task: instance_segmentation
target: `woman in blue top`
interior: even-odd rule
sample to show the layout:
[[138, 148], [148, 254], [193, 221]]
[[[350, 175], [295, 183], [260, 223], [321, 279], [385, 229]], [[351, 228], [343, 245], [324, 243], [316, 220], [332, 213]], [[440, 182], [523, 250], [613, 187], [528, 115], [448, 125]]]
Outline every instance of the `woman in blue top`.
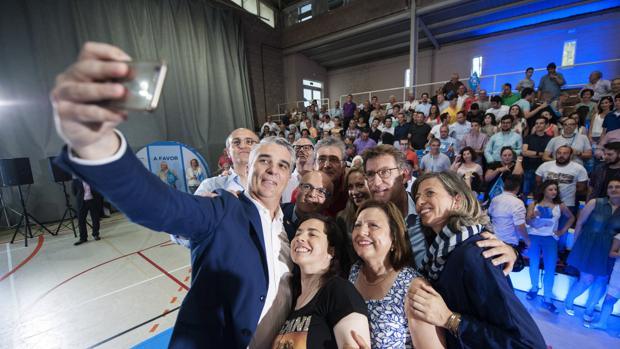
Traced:
[[430, 246], [424, 260], [424, 272], [431, 283], [413, 287], [407, 296], [413, 316], [435, 325], [446, 329], [447, 348], [546, 348], [544, 340], [534, 321], [514, 293], [501, 269], [483, 256], [484, 250], [476, 245], [489, 220], [472, 192], [458, 175], [450, 172], [424, 174], [417, 179], [412, 190], [424, 233]]
[[175, 174], [173, 170], [169, 169], [168, 164], [164, 161], [163, 160], [160, 164], [160, 170], [158, 173], [159, 178], [170, 186], [176, 189], [176, 182], [178, 178], [176, 174]]
[[410, 287], [420, 281], [417, 272], [410, 267], [411, 249], [406, 234], [405, 221], [396, 205], [390, 202], [385, 203], [374, 200], [367, 200], [360, 205], [352, 233], [353, 247], [360, 259], [351, 269], [349, 280], [360, 293], [366, 302], [370, 324], [371, 348], [412, 348], [412, 344], [416, 349], [429, 348], [444, 348], [443, 339], [443, 331], [428, 323], [415, 319], [406, 310], [406, 295]]

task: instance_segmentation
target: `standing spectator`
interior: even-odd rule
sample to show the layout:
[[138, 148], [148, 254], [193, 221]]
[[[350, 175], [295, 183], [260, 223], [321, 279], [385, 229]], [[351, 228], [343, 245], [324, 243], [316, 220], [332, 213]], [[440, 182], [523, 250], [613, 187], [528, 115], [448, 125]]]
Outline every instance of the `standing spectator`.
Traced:
[[481, 133], [481, 123], [480, 119], [472, 119], [470, 123], [471, 127], [469, 132], [463, 136], [460, 146], [463, 148], [466, 147], [471, 147], [474, 152], [478, 162], [481, 162], [481, 158], [484, 154], [484, 150], [488, 141], [488, 137], [485, 133]]
[[534, 122], [537, 114], [548, 106], [545, 102], [538, 105], [532, 109], [532, 106], [534, 101], [535, 93], [532, 88], [527, 87], [521, 90], [521, 99], [514, 103], [520, 106], [527, 123], [527, 127], [530, 133], [531, 133], [534, 127]]
[[518, 94], [513, 94], [512, 91], [512, 85], [509, 83], [504, 83], [501, 96], [502, 100], [502, 105], [510, 106], [520, 99], [520, 95]]
[[522, 154], [524, 158], [523, 164], [524, 168], [523, 197], [526, 198], [530, 193], [534, 192], [536, 182], [535, 179], [535, 171], [543, 162], [543, 157], [545, 149], [552, 138], [544, 132], [547, 127], [547, 119], [541, 116], [535, 120], [533, 131], [524, 140], [522, 148]]
[[343, 125], [344, 129], [348, 128], [349, 123], [353, 117], [355, 111], [357, 107], [355, 103], [352, 100], [353, 98], [351, 94], [350, 94], [346, 96], [346, 100], [342, 107]]
[[421, 100], [415, 106], [414, 111], [417, 112], [421, 112], [425, 115], [423, 116], [428, 116], [430, 110], [431, 104], [429, 101], [429, 94], [425, 92], [421, 94]]
[[444, 85], [442, 89], [444, 94], [445, 94], [446, 98], [451, 99], [451, 98], [456, 96], [459, 87], [464, 85], [459, 79], [459, 74], [457, 73], [453, 73], [450, 80]]
[[589, 83], [584, 86], [581, 91], [588, 89], [592, 90], [593, 94], [592, 99], [597, 102], [599, 101], [602, 96], [608, 95], [611, 91], [611, 84], [609, 80], [602, 80], [603, 74], [599, 71], [593, 71], [589, 76]]
[[451, 165], [449, 157], [442, 153], [440, 151], [441, 142], [437, 138], [433, 138], [430, 142], [430, 152], [423, 156], [420, 162], [420, 170], [424, 173], [433, 173], [445, 171], [449, 170]]
[[88, 240], [87, 222], [86, 219], [88, 214], [90, 213], [92, 224], [92, 235], [95, 240], [100, 240], [100, 220], [103, 203], [103, 196], [99, 193], [91, 188], [89, 184], [77, 178], [75, 178], [72, 183], [72, 191], [77, 200], [77, 204], [78, 212], [77, 216], [78, 220], [79, 236], [79, 240], [74, 243], [74, 247], [80, 245]]
[[509, 113], [509, 106], [503, 105], [502, 104], [502, 98], [499, 96], [492, 96], [490, 102], [490, 107], [486, 111], [487, 114], [491, 113], [495, 116], [495, 120], [497, 121], [501, 120], [501, 118]]
[[[543, 279], [544, 293], [543, 307], [552, 313], [557, 313], [557, 307], [552, 303], [553, 289], [558, 253], [557, 240], [568, 231], [576, 219], [560, 198], [558, 182], [553, 180], [547, 180], [542, 183], [528, 209], [527, 214], [528, 232], [531, 242], [529, 248], [529, 268], [531, 287], [525, 296], [529, 300], [536, 298], [539, 288], [539, 274], [540, 256], [542, 252], [544, 264], [544, 275]], [[565, 223], [562, 227], [559, 223], [563, 216]]]
[[486, 146], [485, 151], [485, 157], [488, 163], [496, 162], [501, 160], [500, 150], [509, 145], [514, 150], [516, 154], [521, 154], [522, 140], [521, 135], [512, 131], [513, 119], [510, 115], [505, 115], [501, 120], [500, 127], [500, 131], [492, 136]]
[[589, 185], [591, 189], [588, 199], [592, 199], [604, 197], [606, 194], [609, 181], [613, 178], [620, 178], [620, 142], [611, 142], [604, 145], [604, 155], [603, 157], [604, 161], [595, 168], [590, 177], [590, 181]]
[[489, 137], [489, 138], [496, 134], [498, 129], [497, 124], [495, 117], [495, 115], [491, 113], [484, 114], [483, 123], [480, 131]]
[[[601, 329], [607, 329], [607, 321], [612, 311], [615, 304], [620, 297], [620, 233], [617, 233], [614, 237], [609, 255], [615, 262], [610, 278], [606, 296], [601, 309], [601, 313], [597, 323], [592, 324], [592, 328]], [[620, 206], [620, 178], [617, 178], [610, 182], [608, 189], [609, 193], [609, 200], [613, 210], [617, 211]]]
[[478, 104], [480, 109], [484, 114], [491, 106], [490, 101], [486, 90], [482, 89], [481, 89], [478, 94]]
[[364, 128], [361, 132], [360, 137], [353, 142], [355, 146], [356, 150], [356, 155], [360, 155], [367, 149], [376, 146], [377, 144], [374, 140], [369, 137], [370, 135], [370, 131], [368, 128]]
[[[553, 160], [552, 154], [554, 154], [559, 147], [566, 145], [572, 148], [573, 160], [581, 165], [592, 157], [592, 148], [587, 136], [576, 132], [577, 122], [574, 118], [570, 117], [564, 121], [561, 135], [553, 138], [547, 145], [543, 157], [544, 162]], [[575, 114], [574, 112], [571, 116]]]
[[457, 140], [459, 147], [462, 142], [464, 137], [470, 132], [471, 128], [471, 124], [466, 118], [464, 111], [459, 111], [457, 114], [455, 123], [449, 126], [449, 135]]
[[[579, 205], [576, 199], [576, 194], [585, 194], [587, 189], [588, 174], [583, 166], [571, 160], [572, 150], [569, 146], [565, 145], [560, 147], [556, 150], [555, 161], [547, 161], [540, 165], [536, 171], [536, 182], [538, 187], [544, 181], [549, 179], [559, 181], [560, 198], [576, 217]], [[560, 243], [563, 245], [564, 241]]]
[[620, 229], [620, 181], [617, 179], [610, 181], [607, 190], [608, 197], [590, 200], [580, 213], [575, 229], [575, 243], [567, 260], [568, 264], [577, 268], [580, 272], [579, 281], [572, 285], [565, 299], [565, 312], [573, 317], [574, 313], [573, 303], [575, 299], [588, 289], [590, 290], [584, 313], [584, 326], [589, 327], [593, 318], [594, 308], [604, 293], [608, 278], [612, 268], [612, 261], [609, 257], [609, 253], [614, 237]]
[[416, 150], [422, 150], [425, 148], [429, 135], [431, 128], [428, 124], [424, 122], [424, 115], [422, 111], [417, 111], [413, 117], [413, 123], [410, 129], [411, 141], [412, 146]]
[[528, 67], [525, 72], [525, 78], [519, 81], [516, 87], [517, 91], [521, 92], [524, 88], [530, 88], [533, 90], [535, 87], [535, 83], [533, 79], [531, 78], [534, 72], [534, 68], [532, 67]]
[[561, 87], [566, 84], [566, 81], [561, 73], [556, 73], [556, 64], [552, 62], [547, 65], [547, 74], [540, 79], [538, 91], [538, 98], [541, 99], [544, 93], [549, 93], [550, 97], [553, 100], [560, 96], [561, 91]]
[[494, 162], [489, 164], [486, 171], [484, 180], [485, 180], [487, 188], [486, 197], [491, 199], [503, 191], [503, 181], [510, 175], [522, 176], [523, 172], [522, 157], [518, 157], [514, 151], [510, 146], [506, 146], [501, 149], [500, 153], [501, 157], [500, 161]]
[[519, 243], [519, 238], [525, 242], [526, 246], [530, 246], [530, 240], [526, 228], [526, 209], [522, 200], [517, 197], [521, 184], [521, 177], [514, 175], [507, 175], [503, 182], [503, 192], [492, 199], [488, 211], [495, 234], [499, 239], [516, 248]]

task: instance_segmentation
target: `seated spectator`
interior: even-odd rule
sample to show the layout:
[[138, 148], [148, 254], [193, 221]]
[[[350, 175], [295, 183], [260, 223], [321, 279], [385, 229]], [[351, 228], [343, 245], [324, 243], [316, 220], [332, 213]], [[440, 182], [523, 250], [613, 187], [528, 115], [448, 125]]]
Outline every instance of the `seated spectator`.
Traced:
[[422, 150], [425, 148], [429, 135], [431, 131], [431, 126], [424, 122], [424, 116], [423, 112], [419, 111], [414, 113], [413, 118], [413, 123], [410, 129], [410, 136], [411, 142], [413, 149], [418, 150]]
[[398, 145], [397, 148], [404, 153], [407, 161], [411, 163], [411, 172], [417, 172], [419, 168], [419, 163], [417, 155], [415, 151], [411, 148], [409, 140], [407, 137], [402, 137], [396, 144]]
[[603, 96], [608, 95], [611, 91], [611, 84], [609, 80], [602, 79], [603, 75], [601, 71], [593, 71], [589, 76], [589, 80], [588, 84], [584, 85], [580, 93], [588, 89], [592, 91], [592, 95], [591, 98], [597, 103]]
[[611, 81], [611, 92], [607, 95], [609, 96], [613, 97], [612, 98], [618, 94], [620, 94], [620, 77], [617, 77]]
[[427, 117], [428, 117], [431, 106], [431, 104], [429, 101], [429, 94], [425, 92], [423, 93], [422, 93], [420, 101], [415, 105], [414, 110], [416, 112], [422, 112], [426, 118]]
[[522, 92], [523, 89], [528, 88], [534, 90], [535, 86], [535, 81], [531, 78], [534, 72], [534, 68], [532, 67], [528, 67], [525, 72], [525, 78], [523, 79], [518, 82], [516, 87], [517, 91]]
[[405, 305], [407, 291], [419, 275], [411, 266], [411, 254], [403, 216], [394, 203], [369, 200], [361, 204], [352, 234], [353, 247], [360, 259], [351, 268], [349, 279], [367, 303], [370, 325], [371, 348], [407, 348], [442, 347], [443, 331], [425, 322], [414, 318]]
[[483, 123], [481, 128], [481, 132], [485, 134], [489, 138], [496, 134], [498, 129], [496, 120], [495, 115], [491, 113], [484, 114]]
[[425, 122], [429, 124], [432, 127], [442, 122], [440, 120], [440, 116], [439, 107], [436, 105], [432, 104], [429, 109], [429, 112], [426, 118], [425, 117]]
[[433, 173], [445, 171], [449, 170], [451, 165], [449, 157], [444, 154], [440, 152], [441, 143], [439, 139], [434, 138], [429, 142], [430, 146], [430, 150], [427, 154], [423, 156], [420, 162], [420, 171], [423, 173]]
[[523, 167], [524, 167], [523, 196], [526, 197], [533, 192], [536, 184], [535, 179], [535, 171], [543, 162], [543, 156], [546, 148], [552, 137], [545, 133], [547, 126], [547, 119], [541, 116], [536, 119], [533, 130], [524, 140], [522, 147], [522, 154], [524, 158]]
[[[388, 97], [388, 103], [386, 107], [386, 115], [393, 116], [397, 115], [397, 111], [398, 113], [400, 110], [400, 106], [397, 102], [396, 96], [392, 95]], [[395, 107], [398, 106], [398, 110], [394, 110], [394, 106]]]
[[526, 120], [527, 124], [527, 128], [530, 133], [533, 129], [536, 116], [549, 105], [544, 102], [538, 105], [533, 108], [534, 99], [535, 95], [533, 88], [527, 87], [521, 90], [521, 99], [515, 103], [522, 109], [523, 115]]
[[466, 119], [465, 112], [459, 111], [456, 117], [456, 122], [449, 126], [449, 135], [457, 140], [459, 146], [460, 145], [464, 137], [470, 132], [471, 128], [471, 123]]
[[550, 95], [551, 100], [555, 100], [560, 96], [561, 90], [561, 86], [565, 85], [566, 81], [561, 73], [556, 72], [556, 64], [552, 62], [547, 65], [547, 74], [541, 77], [539, 84], [538, 93], [538, 99], [542, 99], [542, 94], [547, 93]]
[[451, 159], [453, 159], [455, 155], [459, 150], [459, 141], [449, 135], [449, 127], [443, 124], [440, 128], [440, 135], [439, 139], [441, 144], [440, 151], [446, 155]]
[[383, 106], [381, 105], [377, 105], [377, 107], [371, 111], [370, 117], [368, 123], [372, 124], [374, 120], [378, 120], [380, 124], [384, 119], [385, 115], [385, 111]]
[[467, 146], [462, 148], [451, 167], [451, 170], [455, 172], [462, 177], [469, 188], [476, 192], [480, 192], [482, 183], [483, 171], [481, 165], [476, 162], [478, 156], [472, 147]]
[[359, 111], [359, 115], [366, 123], [370, 118], [371, 111], [370, 104], [370, 103], [367, 99], [363, 104], [362, 108]]
[[589, 192], [588, 200], [604, 197], [607, 193], [607, 188], [609, 181], [613, 178], [620, 178], [620, 142], [605, 143], [604, 150], [603, 162], [598, 165], [591, 174], [589, 185], [591, 189]]
[[260, 137], [261, 139], [267, 137], [269, 137], [272, 132], [270, 126], [268, 125], [264, 125], [262, 128], [260, 135]]
[[460, 85], [457, 90], [456, 101], [457, 99], [457, 109], [459, 110], [463, 110], [465, 102], [470, 96], [466, 93], [466, 89], [465, 85]]
[[590, 200], [579, 214], [575, 229], [575, 243], [566, 262], [580, 271], [579, 281], [572, 284], [565, 300], [565, 311], [569, 316], [574, 316], [574, 300], [588, 289], [590, 289], [583, 317], [585, 327], [589, 327], [594, 315], [594, 308], [603, 295], [611, 269], [609, 254], [614, 237], [620, 229], [620, 180], [616, 179], [610, 181], [607, 188], [607, 197]]
[[471, 122], [472, 120], [477, 119], [482, 119], [483, 117], [482, 111], [479, 108], [479, 104], [475, 102], [471, 104], [471, 105], [467, 110], [466, 119]]
[[[525, 296], [529, 301], [537, 297], [539, 288], [539, 275], [540, 255], [543, 254], [544, 268], [544, 276], [543, 280], [544, 292], [543, 307], [551, 313], [557, 313], [557, 307], [552, 303], [555, 272], [558, 256], [557, 240], [568, 231], [576, 219], [560, 198], [558, 181], [546, 180], [539, 188], [533, 200], [528, 207], [527, 213], [528, 233], [531, 241], [528, 249], [529, 257], [529, 268], [531, 287]], [[560, 220], [563, 216], [565, 224], [560, 226]]]
[[500, 155], [500, 150], [507, 146], [511, 147], [517, 155], [521, 153], [522, 139], [521, 135], [512, 131], [513, 119], [511, 115], [505, 115], [501, 120], [500, 127], [500, 131], [492, 136], [486, 146], [485, 151], [485, 157], [488, 163], [496, 162], [501, 160]]
[[587, 115], [590, 116], [594, 114], [596, 112], [597, 104], [593, 99], [592, 96], [593, 98], [594, 90], [585, 88], [580, 91], [580, 102], [578, 103], [574, 106], [575, 110], [579, 109], [580, 107], [584, 106], [588, 108], [588, 111]]
[[444, 113], [440, 115], [440, 123], [439, 123], [432, 127], [430, 134], [431, 135], [435, 138], [440, 138], [440, 129], [443, 125], [448, 127], [449, 115], [448, 113]]
[[506, 106], [510, 106], [512, 105], [520, 99], [520, 95], [518, 94], [513, 94], [512, 91], [512, 85], [509, 83], [504, 83], [503, 87], [502, 88], [502, 93], [500, 96], [502, 100], [501, 104]]
[[375, 146], [378, 144], [371, 138], [370, 137], [370, 130], [366, 128], [365, 128], [361, 130], [361, 132], [360, 137], [353, 142], [354, 145], [356, 149], [356, 155], [360, 155], [367, 149]]
[[446, 99], [444, 95], [440, 93], [436, 97], [437, 101], [436, 104], [438, 107], [439, 108], [439, 112], [442, 113], [450, 106], [450, 104]]
[[[613, 101], [612, 97], [608, 96], [603, 96], [600, 100], [597, 107], [596, 112], [592, 114], [590, 121], [590, 126], [588, 135], [590, 142], [594, 145], [598, 145], [603, 130], [602, 126], [605, 118], [607, 114], [609, 114], [613, 105]], [[601, 156], [597, 156], [598, 159]]]
[[[470, 123], [471, 127], [469, 132], [463, 136], [460, 145], [462, 147], [471, 147], [475, 154], [474, 158], [476, 162], [481, 163], [482, 158], [484, 155], [484, 150], [489, 139], [486, 134], [481, 132], [481, 121], [478, 119], [473, 119]], [[490, 119], [493, 120], [492, 116]]]
[[332, 128], [336, 127], [335, 126], [334, 122], [330, 120], [330, 115], [328, 114], [324, 114], [323, 117], [322, 122], [321, 120], [318, 124], [318, 129], [319, 129], [323, 132], [328, 131], [326, 132], [330, 132]]
[[574, 132], [577, 126], [577, 122], [574, 118], [570, 117], [564, 121], [563, 125], [562, 134], [559, 136], [552, 138], [550, 142], [548, 143], [543, 156], [543, 161], [549, 161], [553, 160], [552, 154], [555, 154], [556, 150], [561, 146], [567, 145], [572, 148], [573, 160], [581, 165], [586, 161], [592, 157], [592, 148], [587, 136]]
[[516, 248], [521, 238], [529, 248], [530, 240], [526, 228], [526, 209], [522, 200], [516, 196], [519, 191], [521, 186], [521, 176], [511, 174], [506, 176], [503, 181], [503, 192], [497, 196], [493, 197], [489, 206], [488, 213], [494, 228], [494, 233], [499, 239]]
[[448, 114], [449, 118], [448, 122], [450, 125], [456, 122], [456, 116], [459, 110], [460, 110], [457, 106], [457, 101], [456, 97], [450, 100], [449, 101], [449, 107], [444, 110], [444, 112]]
[[486, 90], [482, 89], [478, 92], [477, 103], [482, 113], [486, 113], [486, 112], [491, 106], [489, 98], [487, 94]]
[[342, 117], [342, 110], [340, 107], [340, 101], [338, 100], [337, 99], [334, 103], [334, 107], [331, 109], [330, 109], [329, 113], [332, 118], [338, 117]]
[[492, 96], [490, 102], [490, 107], [486, 111], [487, 114], [490, 113], [494, 115], [497, 121], [501, 120], [502, 117], [508, 114], [509, 110], [509, 107], [505, 105], [502, 105], [502, 98], [499, 96]]
[[523, 176], [522, 157], [518, 157], [514, 151], [510, 146], [504, 146], [500, 152], [500, 161], [490, 163], [487, 168], [484, 180], [485, 180], [487, 189], [485, 195], [487, 198], [491, 199], [503, 191], [503, 183], [508, 175], [512, 175]]
[[515, 105], [510, 106], [509, 111], [509, 115], [513, 117], [513, 131], [521, 135], [525, 135], [524, 134], [527, 129], [527, 126], [525, 118], [520, 106], [515, 104]]
[[547, 121], [547, 128], [544, 132], [551, 137], [555, 137], [560, 135], [559, 129], [556, 124], [555, 125], [557, 119], [552, 112], [551, 107], [546, 107], [548, 108], [544, 108], [540, 113], [540, 116], [544, 117]]
[[411, 123], [406, 122], [406, 118], [404, 113], [400, 112], [396, 115], [398, 121], [398, 125], [394, 128], [394, 137], [398, 140], [402, 138], [403, 137], [409, 137], [410, 135]]
[[266, 117], [266, 121], [261, 127], [262, 130], [263, 128], [264, 130], [265, 126], [269, 127], [269, 131], [273, 132], [277, 132], [276, 133], [280, 131], [280, 129], [275, 121], [273, 121], [272, 116], [268, 116]]
[[381, 125], [379, 129], [380, 129], [382, 133], [388, 133], [392, 135], [393, 137], [395, 129], [395, 128], [393, 125], [393, 121], [391, 117], [387, 116], [386, 117], [383, 124]]
[[357, 127], [357, 122], [354, 118], [349, 121], [349, 125], [348, 127], [345, 131], [345, 136], [346, 138], [350, 138], [357, 139], [361, 133], [359, 129]]
[[457, 73], [453, 73], [450, 80], [444, 85], [442, 89], [448, 99], [451, 99], [452, 97], [456, 97], [458, 90], [459, 87], [464, 85], [459, 79], [459, 74]]
[[347, 167], [351, 167], [352, 162], [353, 158], [357, 155], [357, 150], [355, 144], [347, 144], [345, 148], [345, 162]]
[[379, 119], [376, 119], [372, 121], [370, 130], [369, 135], [369, 137], [377, 143], [379, 142], [382, 133], [379, 127], [380, 123]]
[[415, 100], [415, 95], [409, 92], [407, 101], [404, 104], [402, 111], [408, 115], [411, 115], [411, 113], [415, 112], [415, 109], [418, 103], [419, 102]]
[[361, 155], [357, 155], [352, 159], [350, 168], [352, 169], [355, 168], [362, 168], [363, 166], [363, 159]]
[[292, 286], [293, 308], [275, 339], [272, 348], [283, 348], [302, 334], [309, 348], [337, 348], [357, 345], [351, 334], [354, 330], [364, 340], [370, 340], [368, 324], [367, 309], [362, 298], [352, 285], [340, 276], [341, 270], [339, 263], [344, 253], [345, 244], [342, 233], [332, 219], [320, 216], [312, 216], [301, 223], [291, 242], [290, 252], [292, 261], [298, 267], [293, 269]]
[[602, 126], [601, 143], [604, 144], [608, 142], [612, 140], [607, 139], [607, 133], [614, 132], [614, 139], [619, 138], [615, 131], [620, 129], [620, 94], [614, 95], [614, 110], [606, 116]]

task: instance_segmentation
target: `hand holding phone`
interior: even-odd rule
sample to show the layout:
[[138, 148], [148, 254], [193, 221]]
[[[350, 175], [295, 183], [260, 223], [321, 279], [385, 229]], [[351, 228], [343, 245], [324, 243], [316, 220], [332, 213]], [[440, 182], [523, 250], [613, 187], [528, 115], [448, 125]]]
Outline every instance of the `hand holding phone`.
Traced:
[[141, 61], [143, 62], [128, 62], [129, 72], [127, 76], [118, 82], [122, 84], [126, 90], [124, 97], [120, 99], [105, 101], [100, 104], [102, 106], [121, 110], [144, 111], [153, 112], [157, 107], [167, 71], [167, 65], [165, 61], [155, 62]]

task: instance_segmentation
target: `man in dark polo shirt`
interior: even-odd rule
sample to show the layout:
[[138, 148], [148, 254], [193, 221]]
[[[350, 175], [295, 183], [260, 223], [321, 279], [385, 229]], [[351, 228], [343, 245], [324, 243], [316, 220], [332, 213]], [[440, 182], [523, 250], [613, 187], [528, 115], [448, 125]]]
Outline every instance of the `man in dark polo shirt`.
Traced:
[[413, 123], [410, 129], [411, 139], [410, 143], [415, 150], [423, 150], [426, 145], [428, 136], [431, 130], [431, 126], [424, 122], [424, 112], [416, 112], [413, 117]]
[[552, 138], [544, 132], [548, 125], [548, 120], [544, 117], [540, 116], [535, 119], [533, 132], [525, 138], [522, 147], [522, 154], [524, 158], [523, 164], [524, 168], [523, 193], [523, 197], [526, 198], [529, 193], [535, 192], [535, 171], [543, 162], [542, 157], [546, 147]]
[[594, 170], [590, 176], [590, 180], [589, 185], [591, 190], [589, 192], [588, 200], [607, 196], [607, 186], [611, 178], [616, 178], [620, 177], [620, 142], [611, 142], [604, 145], [604, 162], [598, 165]]

